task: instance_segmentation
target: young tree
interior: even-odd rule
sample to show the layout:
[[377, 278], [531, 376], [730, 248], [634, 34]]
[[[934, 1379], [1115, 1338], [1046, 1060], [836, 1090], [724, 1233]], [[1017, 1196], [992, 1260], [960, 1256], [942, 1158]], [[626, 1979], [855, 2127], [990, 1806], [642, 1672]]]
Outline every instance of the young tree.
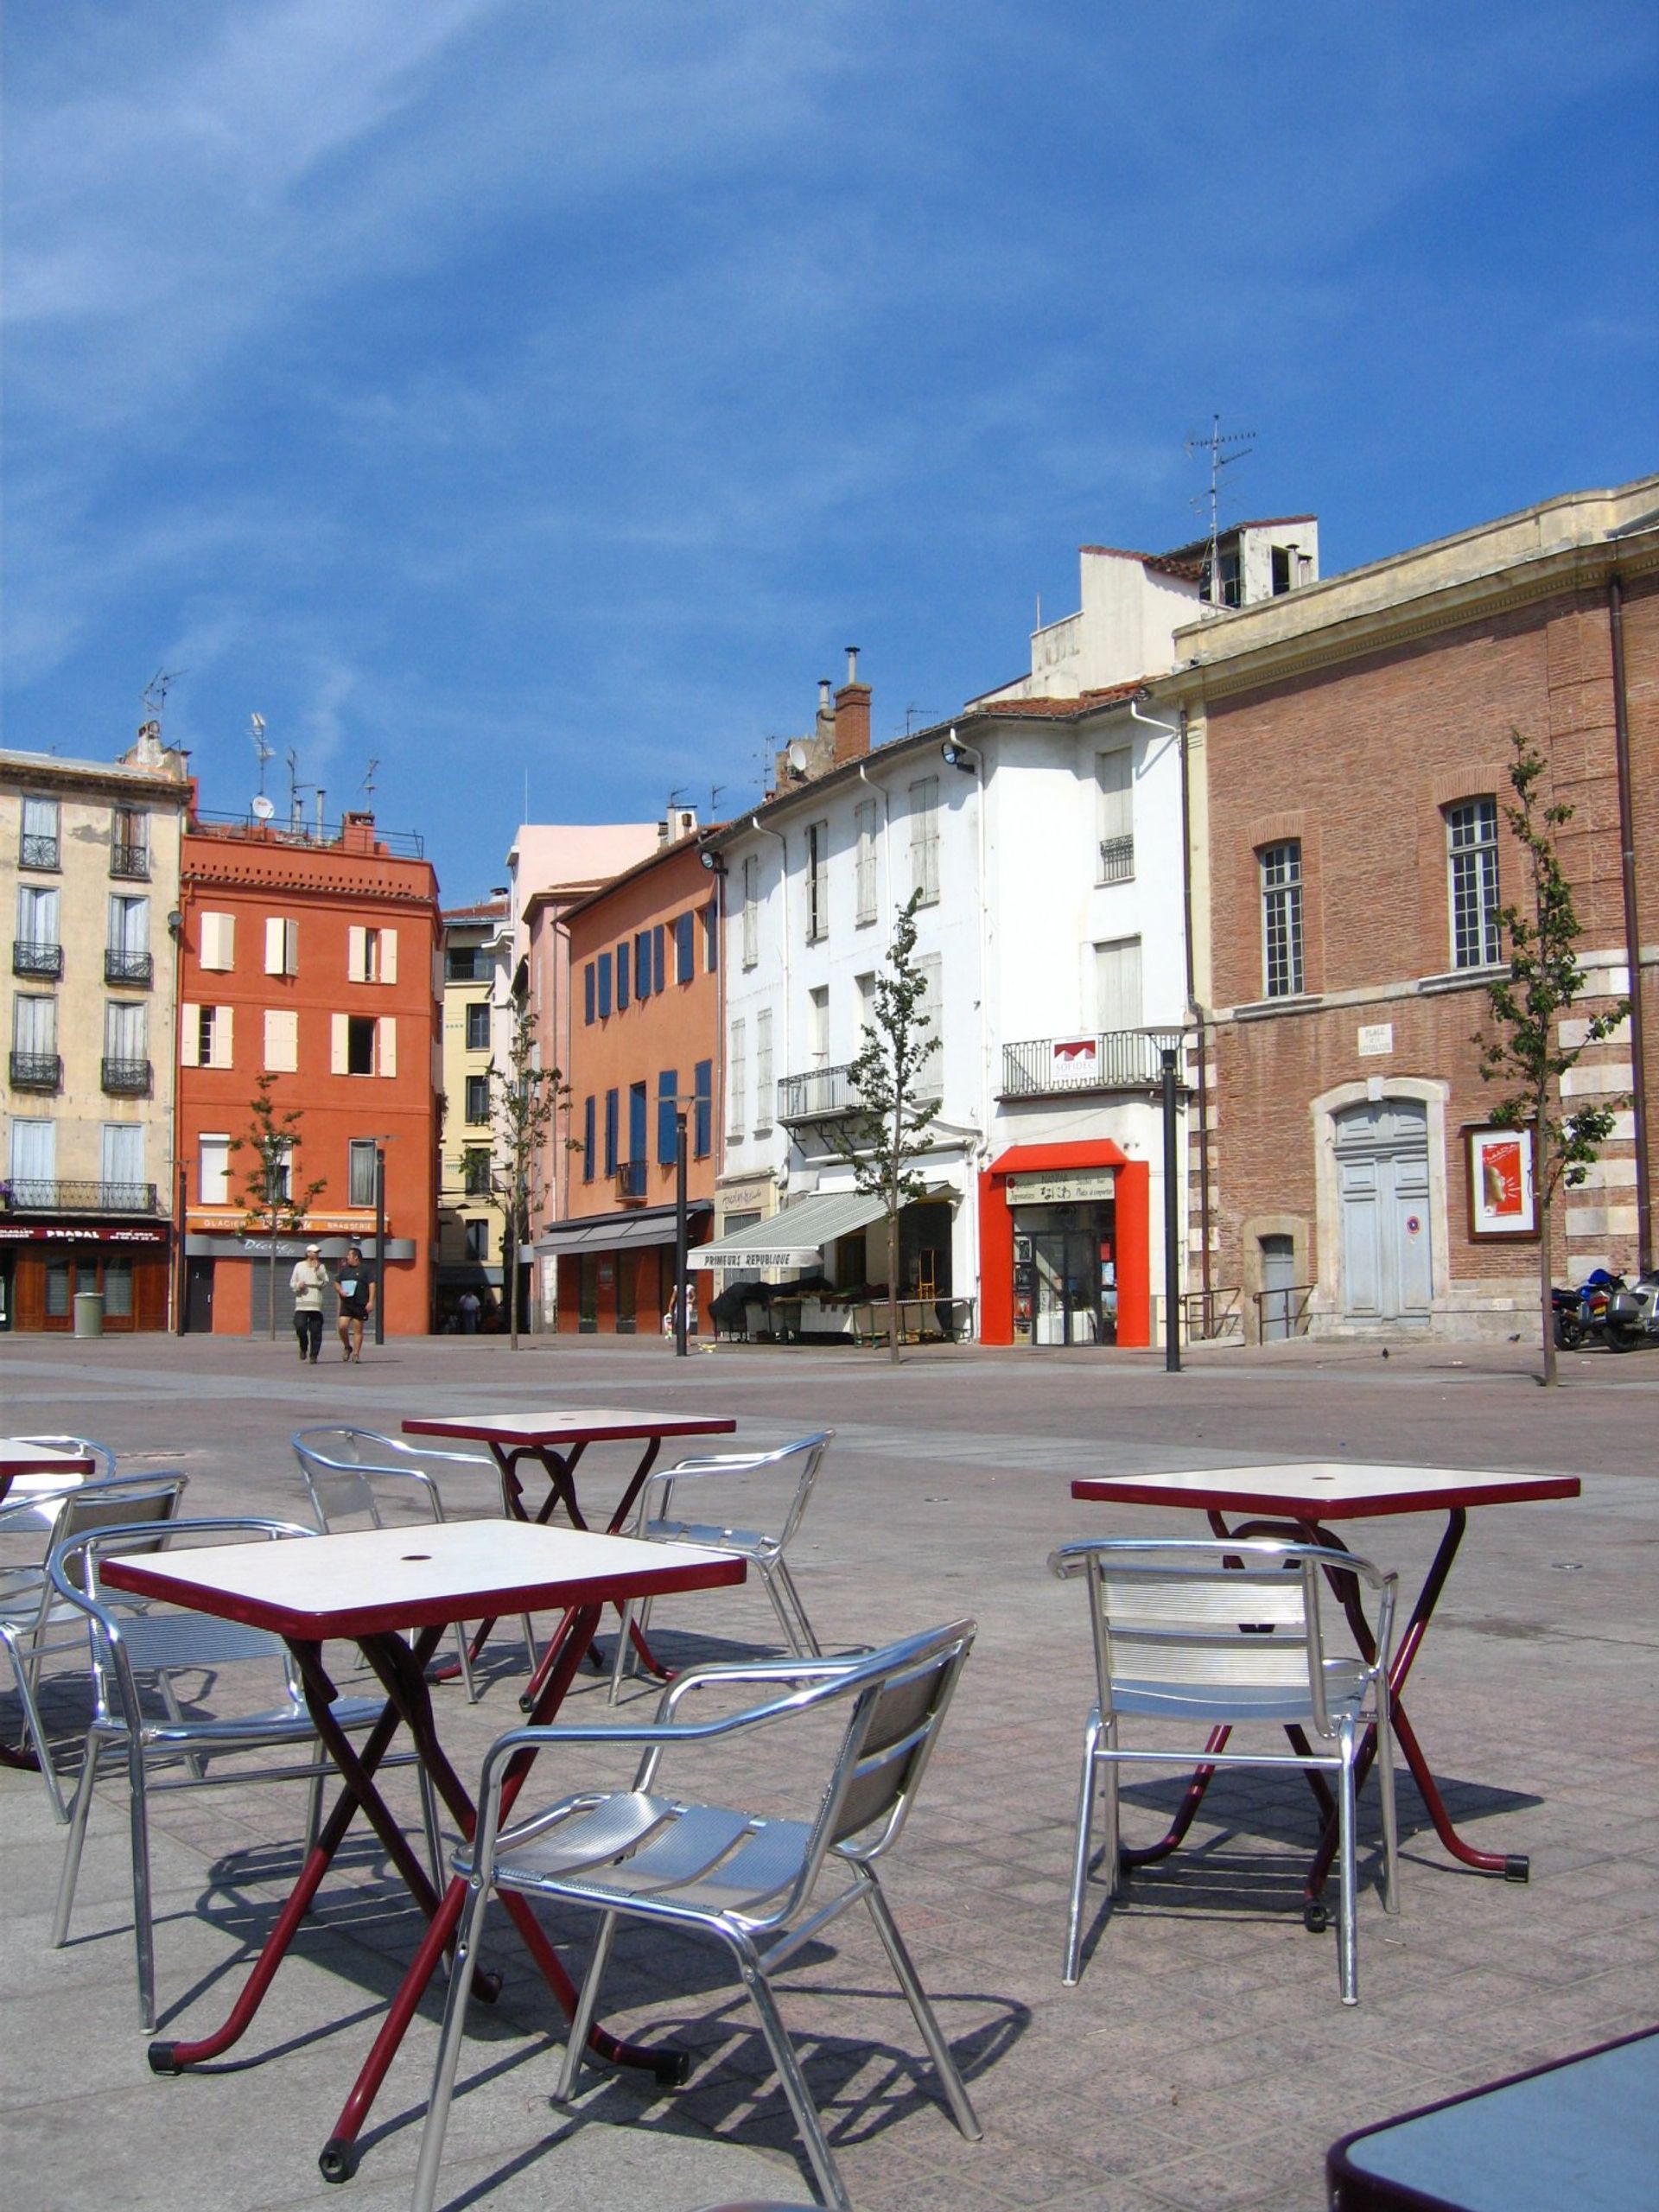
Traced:
[[1580, 1185], [1613, 1128], [1613, 1102], [1566, 1109], [1560, 1079], [1576, 1065], [1586, 1045], [1603, 1040], [1617, 1029], [1630, 1011], [1626, 1001], [1586, 1020], [1582, 1043], [1568, 1046], [1560, 1040], [1560, 1017], [1574, 1004], [1586, 980], [1575, 955], [1580, 929], [1571, 890], [1556, 851], [1554, 834], [1574, 813], [1568, 804], [1542, 802], [1548, 760], [1515, 728], [1510, 779], [1516, 798], [1503, 808], [1510, 828], [1526, 855], [1530, 896], [1499, 908], [1498, 921], [1510, 949], [1507, 973], [1487, 984], [1491, 1025], [1475, 1035], [1483, 1080], [1503, 1085], [1506, 1093], [1491, 1114], [1495, 1125], [1531, 1132], [1538, 1241], [1544, 1385], [1554, 1385], [1557, 1368], [1551, 1293], [1550, 1227], [1553, 1203], [1559, 1190]]
[[322, 1179], [302, 1186], [298, 1181], [300, 1130], [303, 1111], [296, 1107], [278, 1110], [272, 1099], [273, 1075], [268, 1071], [260, 1072], [250, 1108], [251, 1121], [248, 1135], [231, 1140], [230, 1151], [251, 1153], [243, 1179], [245, 1230], [268, 1236], [269, 1332], [273, 1341], [276, 1334], [276, 1249], [278, 1236], [302, 1231], [308, 1210], [327, 1186]]
[[491, 1062], [492, 1123], [496, 1141], [491, 1160], [491, 1185], [504, 1210], [503, 1266], [506, 1289], [510, 1345], [517, 1350], [521, 1322], [518, 1302], [519, 1247], [529, 1236], [532, 1208], [542, 1196], [542, 1160], [559, 1106], [569, 1095], [558, 1071], [539, 1067], [534, 1019], [526, 1007], [516, 1013], [505, 1071]]
[[923, 1099], [918, 1081], [928, 1059], [940, 1049], [941, 1039], [926, 1035], [932, 1020], [922, 1009], [926, 982], [914, 958], [918, 891], [898, 912], [884, 971], [876, 976], [870, 1020], [863, 1027], [861, 1048], [848, 1073], [858, 1109], [843, 1132], [832, 1138], [837, 1150], [852, 1165], [856, 1189], [883, 1202], [887, 1231], [889, 1358], [899, 1360], [899, 1216], [906, 1204], [925, 1195], [925, 1184], [912, 1164], [931, 1149], [927, 1132], [941, 1110], [941, 1098]]

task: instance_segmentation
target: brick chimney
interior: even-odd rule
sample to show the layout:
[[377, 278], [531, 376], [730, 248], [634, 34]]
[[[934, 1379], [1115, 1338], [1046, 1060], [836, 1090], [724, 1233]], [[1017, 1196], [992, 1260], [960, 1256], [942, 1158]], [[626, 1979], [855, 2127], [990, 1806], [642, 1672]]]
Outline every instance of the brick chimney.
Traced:
[[839, 766], [868, 755], [870, 747], [870, 687], [857, 681], [857, 646], [848, 647], [848, 678], [834, 696], [834, 766]]

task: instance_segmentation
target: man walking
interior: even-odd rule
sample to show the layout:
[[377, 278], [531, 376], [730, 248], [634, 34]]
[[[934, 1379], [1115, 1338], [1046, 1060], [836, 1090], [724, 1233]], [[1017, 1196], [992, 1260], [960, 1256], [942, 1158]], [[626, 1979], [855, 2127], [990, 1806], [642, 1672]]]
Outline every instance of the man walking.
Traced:
[[374, 1293], [373, 1281], [363, 1262], [360, 1248], [355, 1243], [349, 1246], [335, 1281], [339, 1297], [338, 1329], [345, 1362], [360, 1362], [365, 1320], [372, 1309]]
[[323, 1296], [329, 1279], [321, 1261], [318, 1244], [307, 1245], [305, 1255], [291, 1271], [290, 1287], [294, 1295], [294, 1325], [302, 1362], [317, 1363], [320, 1352], [322, 1332]]

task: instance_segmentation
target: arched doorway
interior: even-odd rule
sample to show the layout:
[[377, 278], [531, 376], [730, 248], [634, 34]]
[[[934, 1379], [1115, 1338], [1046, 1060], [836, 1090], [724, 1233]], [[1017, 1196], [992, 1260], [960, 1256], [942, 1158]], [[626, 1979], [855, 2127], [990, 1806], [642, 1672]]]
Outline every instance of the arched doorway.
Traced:
[[1423, 1103], [1398, 1096], [1355, 1103], [1332, 1115], [1340, 1226], [1343, 1319], [1354, 1323], [1427, 1322], [1432, 1315], [1433, 1264], [1427, 1109]]

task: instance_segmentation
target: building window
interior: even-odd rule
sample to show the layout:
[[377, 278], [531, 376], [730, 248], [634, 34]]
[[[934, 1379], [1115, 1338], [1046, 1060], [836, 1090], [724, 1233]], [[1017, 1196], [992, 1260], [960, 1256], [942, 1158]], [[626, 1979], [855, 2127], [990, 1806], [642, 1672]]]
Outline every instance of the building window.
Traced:
[[596, 1020], [596, 977], [594, 963], [589, 961], [585, 964], [583, 973], [584, 1009], [584, 1026], [592, 1026]]
[[463, 1188], [465, 1195], [471, 1198], [488, 1198], [492, 1191], [492, 1163], [489, 1153], [480, 1147], [472, 1147], [464, 1152], [462, 1161]]
[[630, 1002], [631, 943], [625, 938], [616, 945], [614, 957], [615, 966], [616, 1004], [619, 1012], [626, 1010]]
[[703, 940], [703, 958], [705, 972], [711, 974], [717, 972], [719, 962], [719, 912], [717, 901], [710, 899], [702, 910]]
[[943, 1096], [944, 1062], [942, 981], [942, 960], [938, 953], [921, 957], [916, 963], [924, 988], [917, 1007], [918, 1014], [925, 1018], [926, 1027], [918, 1028], [918, 1049], [925, 1049], [928, 1042], [939, 1039], [939, 1049], [928, 1054], [917, 1071], [916, 1092], [918, 1098], [926, 1102]]
[[371, 983], [392, 984], [397, 980], [397, 931], [394, 929], [352, 925], [348, 931], [348, 979]]
[[141, 1122], [104, 1123], [101, 1130], [100, 1179], [110, 1197], [105, 1202], [119, 1205], [140, 1203], [144, 1194], [144, 1128]]
[[9, 1143], [9, 1177], [13, 1206], [41, 1208], [52, 1206], [56, 1201], [55, 1157], [55, 1122], [50, 1119], [40, 1120], [14, 1117], [10, 1122]]
[[337, 1013], [331, 1016], [331, 1072], [341, 1075], [372, 1075], [390, 1078], [397, 1075], [396, 1018], [359, 1016]]
[[289, 976], [297, 974], [297, 921], [291, 918], [274, 916], [266, 918], [264, 971], [267, 975]]
[[1141, 940], [1137, 937], [1099, 944], [1094, 947], [1096, 992], [1095, 1020], [1096, 1029], [1108, 1033], [1140, 1029], [1142, 1025]]
[[931, 776], [910, 784], [910, 849], [912, 892], [923, 905], [936, 903], [939, 896], [938, 850], [938, 778]]
[[59, 805], [55, 799], [25, 796], [22, 806], [20, 864], [26, 868], [55, 870], [60, 867]]
[[658, 1085], [657, 1158], [659, 1166], [671, 1166], [677, 1162], [677, 1070], [665, 1070], [659, 1072]]
[[348, 1158], [347, 1204], [353, 1208], [367, 1208], [374, 1206], [376, 1192], [376, 1141], [372, 1138], [348, 1141]]
[[20, 884], [17, 897], [17, 933], [14, 953], [14, 973], [55, 978], [62, 974], [62, 950], [59, 932], [59, 895], [56, 889]]
[[741, 1017], [731, 1023], [729, 1031], [728, 1071], [728, 1113], [727, 1133], [728, 1140], [741, 1140], [744, 1134], [747, 1072], [746, 1023]]
[[808, 824], [805, 832], [806, 864], [805, 870], [805, 940], [811, 944], [826, 938], [829, 930], [828, 866], [829, 826], [826, 821]]
[[633, 943], [634, 991], [637, 1000], [645, 1001], [652, 995], [652, 943], [650, 931], [643, 931], [636, 934]]
[[596, 1103], [593, 1094], [585, 1097], [583, 1109], [582, 1159], [582, 1179], [585, 1183], [592, 1183], [594, 1176]]
[[758, 965], [759, 857], [752, 855], [744, 857], [742, 871], [741, 960], [745, 970]]
[[147, 897], [113, 893], [109, 899], [107, 942], [105, 957], [105, 982], [149, 985], [152, 978], [152, 960], [149, 947], [149, 902]]
[[468, 1218], [463, 1224], [465, 1240], [465, 1255], [467, 1261], [482, 1265], [488, 1264], [490, 1248], [490, 1223], [486, 1218]]
[[448, 949], [445, 957], [445, 970], [447, 980], [452, 982], [488, 982], [490, 975], [490, 956], [486, 948], [480, 946], [456, 946]]
[[150, 1078], [147, 1035], [147, 1006], [142, 1001], [106, 1001], [102, 1084], [107, 1092], [141, 1094], [148, 1091]]
[[613, 1008], [613, 964], [610, 952], [600, 954], [596, 961], [597, 980], [597, 1008], [601, 1020], [609, 1018]]
[[877, 919], [878, 902], [876, 865], [876, 802], [871, 798], [859, 804], [855, 812], [855, 901], [856, 924], [863, 926]]
[[1301, 846], [1294, 839], [1262, 849], [1259, 856], [1262, 890], [1265, 995], [1269, 998], [1300, 995], [1304, 988]]
[[229, 1184], [231, 1139], [228, 1134], [202, 1134], [198, 1140], [197, 1202], [202, 1205], [225, 1205], [230, 1203]]
[[693, 1153], [700, 1160], [708, 1157], [712, 1148], [713, 1062], [705, 1058], [695, 1064], [694, 1073]]
[[689, 911], [677, 917], [673, 925], [675, 948], [675, 979], [677, 983], [685, 984], [694, 981], [696, 948], [695, 944], [696, 917]]
[[490, 1118], [490, 1081], [487, 1075], [467, 1075], [465, 1081], [465, 1116], [467, 1123], [474, 1126], [487, 1124]]
[[754, 1130], [757, 1135], [769, 1132], [773, 1125], [774, 1087], [772, 1010], [767, 1008], [760, 1010], [755, 1016], [755, 1090]]
[[232, 914], [204, 910], [200, 918], [199, 936], [199, 964], [202, 969], [216, 972], [230, 972], [234, 967], [235, 918]]
[[619, 1128], [619, 1091], [613, 1087], [605, 1094], [604, 1141], [604, 1173], [607, 1180], [615, 1177], [618, 1163]]
[[1494, 798], [1465, 800], [1446, 810], [1453, 969], [1479, 968], [1498, 963], [1503, 958], [1498, 914], [1497, 807]]
[[645, 1081], [631, 1084], [629, 1096], [629, 1138], [628, 1161], [643, 1165], [648, 1159], [648, 1085]]
[[356, 1076], [369, 1076], [374, 1072], [375, 1021], [372, 1017], [348, 1016], [346, 1020], [346, 1073]]
[[1096, 881], [1104, 884], [1130, 880], [1135, 873], [1133, 801], [1133, 753], [1128, 747], [1096, 755], [1098, 861]]
[[814, 1070], [828, 1066], [830, 1058], [829, 986], [819, 986], [810, 989], [808, 995], [808, 1046], [810, 1065]]
[[57, 1039], [57, 1002], [54, 997], [18, 995], [14, 998], [10, 1074], [13, 1087], [56, 1090], [61, 1081], [61, 1064]]
[[861, 1052], [868, 1041], [867, 1033], [874, 1030], [875, 1025], [876, 992], [877, 977], [874, 971], [867, 971], [855, 976], [855, 987], [858, 1001], [859, 1045]]
[[144, 810], [117, 805], [112, 811], [110, 874], [116, 878], [146, 880], [149, 875], [149, 816]]
[[227, 1068], [232, 1065], [232, 1010], [230, 1007], [204, 1004], [196, 1008], [196, 1058], [192, 1064], [205, 1067]]
[[468, 1003], [466, 1008], [466, 1049], [470, 1052], [489, 1051], [491, 1044], [491, 1007], [488, 1001]]

